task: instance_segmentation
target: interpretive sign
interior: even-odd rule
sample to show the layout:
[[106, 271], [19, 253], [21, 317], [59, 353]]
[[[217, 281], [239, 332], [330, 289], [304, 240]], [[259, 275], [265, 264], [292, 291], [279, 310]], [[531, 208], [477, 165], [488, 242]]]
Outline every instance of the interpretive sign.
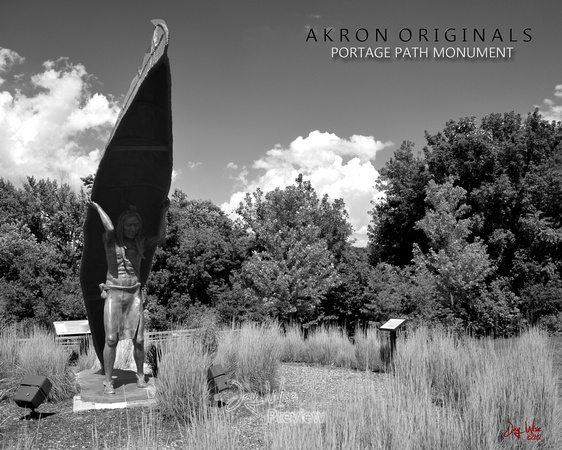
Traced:
[[406, 321], [406, 319], [390, 319], [378, 329], [382, 331], [397, 331]]
[[390, 356], [392, 357], [395, 351], [396, 345], [396, 339], [397, 331], [402, 328], [407, 319], [390, 319], [378, 329], [382, 331], [390, 331]]
[[90, 334], [90, 328], [89, 323], [87, 319], [83, 320], [63, 321], [54, 321], [53, 326], [56, 336], [83, 335], [86, 334]]

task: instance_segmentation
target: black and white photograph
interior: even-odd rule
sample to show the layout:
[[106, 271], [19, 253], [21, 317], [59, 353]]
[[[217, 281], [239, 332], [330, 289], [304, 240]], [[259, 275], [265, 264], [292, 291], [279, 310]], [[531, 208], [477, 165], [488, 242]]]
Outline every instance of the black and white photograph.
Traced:
[[194, 0], [93, 2], [6, 0], [0, 9], [0, 449], [451, 449], [562, 449], [562, 4], [555, 0], [470, 1]]

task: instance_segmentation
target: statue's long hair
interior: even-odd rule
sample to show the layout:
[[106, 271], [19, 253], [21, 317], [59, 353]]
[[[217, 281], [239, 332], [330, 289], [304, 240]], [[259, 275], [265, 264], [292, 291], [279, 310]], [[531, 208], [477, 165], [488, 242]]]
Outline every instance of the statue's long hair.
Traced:
[[116, 230], [116, 235], [118, 242], [121, 247], [125, 247], [124, 242], [124, 223], [127, 218], [131, 217], [135, 217], [139, 222], [139, 229], [134, 239], [134, 244], [138, 253], [141, 255], [142, 259], [145, 259], [144, 254], [144, 248], [143, 243], [141, 238], [142, 226], [143, 223], [141, 217], [136, 210], [136, 207], [132, 205], [120, 215], [118, 219]]

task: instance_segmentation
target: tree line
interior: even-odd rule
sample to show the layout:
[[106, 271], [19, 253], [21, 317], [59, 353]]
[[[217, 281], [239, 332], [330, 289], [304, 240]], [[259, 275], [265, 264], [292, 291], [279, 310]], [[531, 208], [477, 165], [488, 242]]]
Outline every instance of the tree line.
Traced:
[[[415, 155], [412, 142], [404, 142], [373, 182], [386, 196], [372, 207], [367, 248], [353, 247], [352, 230], [343, 200], [318, 196], [310, 182], [299, 176], [293, 185], [267, 192], [248, 193], [237, 209], [238, 219], [233, 220], [210, 201], [194, 200], [178, 189], [172, 194], [167, 219], [167, 243], [157, 250], [147, 285], [145, 306], [147, 327], [159, 331], [175, 323], [195, 323], [198, 317], [212, 312], [225, 321], [277, 319], [311, 325], [328, 320], [348, 324], [386, 321], [390, 316], [437, 323], [478, 334], [510, 335], [526, 324], [541, 324], [556, 333], [562, 332], [561, 228], [562, 188], [562, 124], [544, 121], [537, 111], [524, 117], [514, 113], [490, 114], [479, 122], [473, 117], [447, 122], [444, 130], [434, 135], [426, 133], [426, 146]], [[21, 188], [0, 178], [0, 323], [20, 322], [48, 324], [53, 321], [85, 318], [79, 278], [86, 196], [93, 177], [84, 178], [85, 187], [78, 193], [65, 184], [28, 177]]]

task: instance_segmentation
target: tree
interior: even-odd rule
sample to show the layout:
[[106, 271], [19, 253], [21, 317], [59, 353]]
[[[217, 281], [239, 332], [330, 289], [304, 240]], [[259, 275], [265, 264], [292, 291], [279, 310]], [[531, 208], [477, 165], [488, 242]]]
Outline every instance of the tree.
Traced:
[[[386, 199], [374, 208], [370, 236], [371, 262], [381, 261], [406, 266], [415, 242], [424, 254], [428, 249], [427, 237], [416, 224], [423, 216], [424, 201], [422, 193], [430, 178], [438, 184], [444, 184], [453, 176], [456, 186], [466, 190], [464, 203], [470, 208], [471, 230], [469, 241], [484, 244], [489, 258], [495, 268], [493, 280], [507, 303], [527, 292], [529, 286], [549, 286], [559, 281], [562, 262], [560, 255], [562, 205], [559, 200], [562, 194], [562, 123], [546, 122], [536, 110], [525, 118], [515, 113], [491, 114], [483, 118], [479, 125], [474, 117], [447, 122], [444, 130], [433, 135], [426, 132], [427, 145], [423, 150], [423, 158], [415, 160], [404, 146], [383, 171], [382, 182], [386, 184]], [[545, 298], [532, 295], [524, 304], [523, 316], [538, 318], [537, 311], [547, 311], [531, 304], [535, 301], [545, 303]], [[554, 297], [546, 303], [556, 304]]]
[[243, 264], [239, 277], [244, 288], [246, 296], [262, 303], [265, 311], [269, 316], [285, 320], [293, 319], [310, 321], [316, 317], [318, 313], [317, 309], [328, 292], [337, 282], [337, 272], [334, 266], [332, 257], [324, 241], [313, 237], [305, 238], [293, 230], [285, 232], [283, 237], [272, 237], [277, 245], [276, 251], [268, 251], [256, 252]]
[[56, 182], [48, 180], [36, 180], [30, 176], [21, 188], [17, 189], [0, 179], [0, 185], [4, 188], [0, 195], [0, 226], [2, 230], [0, 242], [0, 311], [9, 321], [20, 321], [26, 319], [33, 322], [48, 324], [54, 320], [84, 318], [85, 314], [78, 278], [82, 246], [82, 224], [85, 210], [84, 197], [78, 195], [67, 185], [59, 186]]
[[245, 234], [216, 206], [209, 201], [189, 200], [183, 192], [176, 190], [172, 196], [171, 205], [167, 218], [167, 237], [165, 245], [156, 251], [153, 268], [147, 284], [149, 297], [147, 308], [150, 316], [149, 325], [154, 328], [164, 328], [171, 322], [186, 321], [190, 307], [217, 308], [225, 292], [231, 288], [230, 278], [234, 270], [240, 268], [243, 260], [247, 254]]
[[[491, 284], [496, 270], [488, 254], [486, 245], [477, 237], [471, 242], [469, 240], [474, 221], [469, 215], [470, 209], [464, 202], [466, 198], [466, 190], [453, 184], [453, 178], [440, 186], [433, 181], [428, 182], [426, 201], [429, 207], [424, 218], [417, 222], [417, 226], [427, 235], [431, 247], [425, 254], [415, 245], [413, 265], [417, 284], [429, 284], [435, 292], [430, 298], [434, 301], [423, 307], [435, 318], [449, 325], [467, 327], [477, 333], [500, 331], [499, 322], [512, 322], [518, 318], [517, 297], [507, 296], [499, 283]], [[501, 332], [506, 327], [502, 323]]]
[[368, 228], [370, 260], [373, 265], [383, 262], [403, 267], [411, 263], [413, 246], [416, 242], [425, 249], [426, 239], [423, 233], [414, 224], [424, 216], [424, 190], [430, 176], [426, 169], [425, 162], [418, 156], [413, 156], [413, 144], [409, 142], [404, 142], [391, 159], [381, 171], [377, 184], [377, 189], [385, 194], [384, 199], [380, 202], [375, 204], [371, 211], [372, 221]]
[[237, 276], [237, 282], [250, 304], [259, 305], [270, 315], [285, 320], [291, 319], [307, 321], [316, 320], [321, 313], [321, 305], [326, 301], [329, 292], [339, 284], [338, 264], [349, 247], [350, 226], [343, 201], [337, 200], [331, 203], [326, 195], [320, 201], [310, 183], [299, 176], [295, 184], [282, 189], [278, 188], [265, 194], [259, 189], [252, 195], [248, 194], [237, 210], [241, 218], [241, 223], [250, 235], [252, 255], [244, 264]]

